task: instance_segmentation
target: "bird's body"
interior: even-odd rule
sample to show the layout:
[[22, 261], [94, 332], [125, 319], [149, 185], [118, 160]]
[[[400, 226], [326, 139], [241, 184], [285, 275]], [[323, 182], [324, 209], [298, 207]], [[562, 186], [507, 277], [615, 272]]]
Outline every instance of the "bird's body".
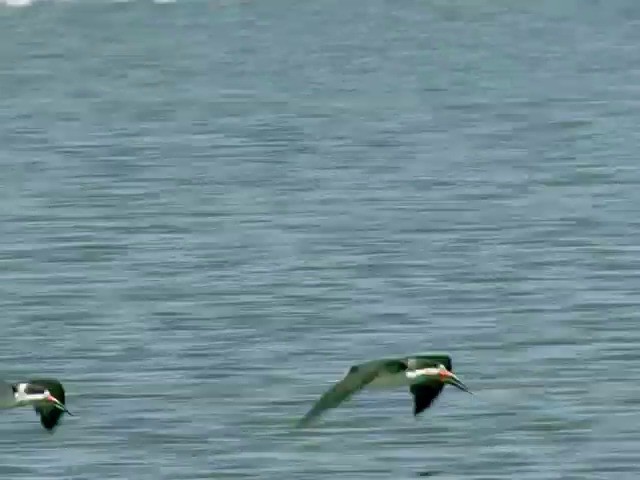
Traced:
[[451, 384], [462, 390], [471, 393], [464, 384], [452, 372], [452, 361], [448, 355], [417, 355], [409, 357], [387, 358], [375, 360], [352, 366], [343, 378], [326, 391], [304, 417], [298, 422], [298, 426], [305, 426], [321, 415], [328, 409], [335, 408], [361, 390], [367, 388], [379, 389], [408, 388], [413, 396], [414, 406], [413, 412], [416, 416], [431, 406], [432, 402], [438, 397], [446, 383]]
[[53, 379], [35, 379], [24, 382], [11, 384], [0, 380], [0, 409], [7, 409], [16, 408], [24, 406], [32, 406], [40, 418], [41, 423], [44, 428], [49, 431], [53, 431], [58, 424], [60, 419], [64, 413], [72, 414], [65, 408], [65, 392], [61, 383]]

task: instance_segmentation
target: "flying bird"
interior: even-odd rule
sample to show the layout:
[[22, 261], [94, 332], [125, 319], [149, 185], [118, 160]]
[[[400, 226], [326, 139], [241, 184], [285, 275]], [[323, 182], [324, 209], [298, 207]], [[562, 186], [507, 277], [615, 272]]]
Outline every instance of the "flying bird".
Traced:
[[452, 361], [448, 355], [415, 355], [415, 356], [374, 360], [350, 367], [346, 375], [323, 394], [320, 398], [297, 424], [298, 427], [306, 426], [329, 409], [335, 408], [361, 390], [367, 388], [387, 388], [408, 387], [413, 397], [413, 415], [417, 416], [432, 405], [433, 401], [439, 396], [446, 384], [450, 384], [468, 393], [472, 393], [467, 387], [452, 371]]
[[40, 422], [45, 429], [51, 432], [55, 429], [64, 413], [72, 415], [67, 409], [65, 405], [65, 392], [61, 383], [54, 379], [35, 379], [20, 383], [15, 383], [11, 384], [0, 380], [0, 409], [7, 409], [25, 406], [32, 406], [36, 412], [40, 417]]

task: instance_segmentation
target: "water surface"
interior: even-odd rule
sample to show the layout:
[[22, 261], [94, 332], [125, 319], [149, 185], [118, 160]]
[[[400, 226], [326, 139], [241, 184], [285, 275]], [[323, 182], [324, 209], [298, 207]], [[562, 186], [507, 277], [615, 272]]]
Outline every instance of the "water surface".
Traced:
[[[64, 380], [72, 412], [52, 437], [42, 430], [30, 409], [3, 413], [0, 425], [0, 475], [16, 479], [386, 479], [402, 480], [429, 471], [437, 479], [635, 479], [638, 468], [638, 302], [640, 174], [638, 164], [640, 9], [630, 2], [541, 2], [525, 6], [460, 1], [187, 1], [161, 5], [150, 2], [112, 3], [39, 1], [23, 9], [0, 6], [0, 352], [2, 377], [13, 380], [50, 374]], [[433, 409], [414, 420], [408, 391], [363, 395], [327, 415], [317, 427], [302, 432], [291, 429], [319, 395], [353, 363], [381, 356], [432, 351], [451, 352], [455, 370], [478, 395], [472, 397], [448, 388]]]

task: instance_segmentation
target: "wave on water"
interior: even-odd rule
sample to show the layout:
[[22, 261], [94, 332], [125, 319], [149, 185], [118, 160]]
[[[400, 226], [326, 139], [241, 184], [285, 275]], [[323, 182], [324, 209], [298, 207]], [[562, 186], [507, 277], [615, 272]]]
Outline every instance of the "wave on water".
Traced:
[[4, 6], [13, 7], [23, 7], [30, 6], [33, 2], [33, 0], [0, 0], [0, 5]]
[[53, 5], [57, 4], [82, 3], [131, 3], [139, 1], [144, 1], [155, 4], [170, 4], [177, 3], [177, 0], [109, 0], [99, 1], [67, 0], [0, 0], [0, 7], [16, 7], [18, 8], [31, 6], [35, 4], [43, 5], [44, 4]]

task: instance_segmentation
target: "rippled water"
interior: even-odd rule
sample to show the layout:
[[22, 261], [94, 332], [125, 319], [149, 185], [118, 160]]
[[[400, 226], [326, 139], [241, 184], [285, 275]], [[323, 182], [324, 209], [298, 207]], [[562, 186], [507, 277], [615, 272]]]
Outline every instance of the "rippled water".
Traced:
[[[470, 1], [197, 1], [160, 5], [149, 2], [38, 2], [27, 8], [0, 7], [0, 373], [9, 381], [48, 374], [64, 380], [72, 412], [52, 437], [43, 431], [29, 408], [2, 413], [0, 425], [0, 476], [15, 479], [325, 479], [415, 478], [420, 471], [441, 479], [634, 479], [638, 469], [638, 400], [640, 328], [637, 323], [640, 228], [639, 105], [640, 8], [632, 2], [539, 2], [526, 6]], [[408, 391], [360, 395], [309, 430], [294, 431], [292, 425], [351, 364], [375, 357], [433, 351], [451, 352], [455, 370], [477, 394], [472, 397], [447, 388], [433, 409], [414, 420]]]

